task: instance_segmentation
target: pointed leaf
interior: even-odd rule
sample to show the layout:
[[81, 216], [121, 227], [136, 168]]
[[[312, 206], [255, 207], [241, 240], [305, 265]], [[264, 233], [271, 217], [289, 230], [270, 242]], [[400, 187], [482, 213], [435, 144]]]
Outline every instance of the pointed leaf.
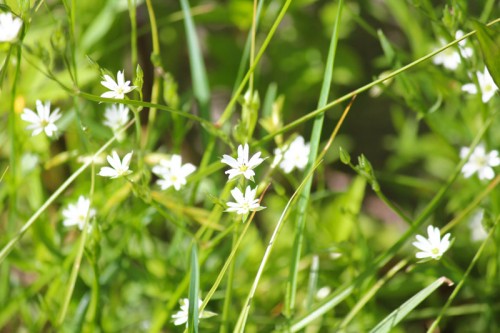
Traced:
[[500, 45], [494, 36], [496, 35], [493, 29], [477, 21], [474, 21], [473, 24], [477, 32], [477, 35], [486, 66], [494, 81], [496, 85], [500, 87], [500, 62], [498, 61], [500, 58]]

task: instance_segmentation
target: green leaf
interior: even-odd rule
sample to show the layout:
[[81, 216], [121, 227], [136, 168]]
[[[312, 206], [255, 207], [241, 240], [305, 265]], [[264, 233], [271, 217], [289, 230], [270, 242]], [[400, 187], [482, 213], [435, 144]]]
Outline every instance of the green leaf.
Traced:
[[477, 21], [474, 21], [473, 24], [477, 32], [477, 35], [483, 56], [486, 66], [494, 81], [497, 86], [500, 86], [500, 45], [498, 41], [494, 36], [496, 35], [493, 29]]
[[416, 307], [444, 283], [450, 285], [454, 284], [451, 281], [444, 277], [440, 277], [434, 282], [419, 292], [399, 307], [393, 311], [390, 315], [385, 318], [374, 328], [369, 333], [380, 333], [389, 332], [404, 318]]
[[196, 244], [193, 244], [191, 255], [191, 272], [189, 290], [189, 297], [188, 320], [188, 328], [190, 333], [198, 333], [199, 313], [198, 303], [199, 295], [198, 297], [199, 289], [199, 269], [197, 248]]

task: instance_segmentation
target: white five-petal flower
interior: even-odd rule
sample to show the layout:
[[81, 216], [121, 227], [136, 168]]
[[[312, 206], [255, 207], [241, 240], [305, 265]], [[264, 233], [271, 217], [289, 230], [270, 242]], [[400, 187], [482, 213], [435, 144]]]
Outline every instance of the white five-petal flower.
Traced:
[[252, 180], [255, 173], [253, 170], [256, 166], [260, 165], [264, 160], [263, 158], [260, 158], [261, 152], [255, 153], [249, 160], [249, 148], [248, 144], [243, 145], [245, 146], [239, 145], [238, 148], [238, 154], [236, 159], [228, 155], [223, 155], [221, 162], [229, 165], [231, 169], [224, 172], [230, 176], [228, 176], [229, 180], [233, 179], [239, 175], [243, 175], [247, 179]]
[[36, 100], [36, 107], [37, 113], [27, 108], [26, 107], [21, 115], [21, 119], [27, 122], [31, 122], [31, 125], [27, 126], [26, 130], [32, 130], [32, 136], [39, 135], [43, 130], [47, 136], [50, 137], [57, 131], [57, 127], [54, 123], [62, 116], [59, 112], [59, 108], [55, 109], [51, 114], [50, 108], [51, 104], [49, 100], [44, 105], [40, 100]]
[[182, 165], [182, 157], [175, 154], [171, 156], [170, 160], [161, 160], [159, 165], [153, 167], [152, 171], [160, 177], [157, 183], [163, 191], [173, 186], [177, 191], [183, 186], [187, 184], [186, 178], [197, 169], [193, 164], [189, 163]]
[[117, 81], [113, 80], [109, 75], [105, 74], [104, 77], [104, 81], [100, 81], [102, 85], [110, 90], [110, 91], [101, 94], [101, 97], [107, 98], [124, 99], [125, 94], [129, 93], [137, 87], [135, 86], [130, 86], [130, 81], [125, 81], [124, 76], [124, 71], [118, 71], [117, 76]]
[[[473, 54], [473, 49], [466, 46], [466, 40], [463, 40], [458, 43], [460, 52], [454, 47], [449, 47], [443, 51], [433, 57], [433, 63], [437, 65], [442, 65], [446, 68], [451, 70], [455, 70], [461, 62], [461, 57], [470, 58]], [[464, 33], [460, 30], [458, 30], [455, 35], [456, 40], [463, 37]], [[441, 47], [447, 44], [446, 40], [440, 38]]]
[[[469, 159], [462, 169], [462, 172], [465, 178], [470, 178], [476, 171], [480, 180], [488, 180], [493, 179], [495, 175], [493, 167], [500, 165], [500, 159], [498, 151], [494, 150], [487, 153], [483, 145], [478, 145], [474, 150], [469, 158]], [[460, 157], [465, 158], [469, 153], [470, 149], [466, 147], [463, 147], [460, 152]]]
[[77, 225], [80, 230], [83, 230], [84, 225], [87, 218], [89, 219], [95, 216], [96, 212], [95, 209], [90, 208], [90, 200], [84, 196], [80, 196], [76, 204], [69, 204], [62, 212], [64, 219], [63, 224], [65, 227], [69, 227]]
[[20, 18], [14, 16], [9, 12], [5, 13], [0, 13], [0, 42], [10, 42], [16, 39], [22, 26], [23, 22]]
[[431, 225], [427, 227], [428, 239], [420, 235], [416, 235], [417, 241], [412, 244], [421, 251], [416, 253], [416, 258], [421, 259], [432, 259], [439, 260], [443, 254], [447, 251], [450, 246], [450, 233], [448, 233], [441, 239], [440, 233], [440, 229]]
[[300, 170], [303, 170], [307, 164], [309, 156], [310, 150], [310, 146], [308, 142], [306, 145], [304, 138], [301, 136], [297, 136], [292, 142], [289, 146], [286, 146], [281, 149], [279, 148], [275, 150], [275, 164], [279, 162], [280, 168], [286, 173], [290, 173], [296, 168]]
[[105, 113], [104, 115], [105, 119], [103, 123], [104, 125], [109, 127], [114, 131], [118, 130], [126, 124], [129, 120], [129, 108], [122, 104], [112, 104], [105, 109]]
[[[476, 73], [482, 97], [483, 103], [487, 103], [495, 94], [499, 89], [493, 80], [486, 66], [483, 73], [479, 71]], [[476, 85], [473, 83], [469, 83], [462, 86], [462, 90], [470, 94], [477, 94], [478, 90]]]
[[117, 151], [113, 151], [112, 154], [107, 156], [107, 160], [111, 167], [102, 167], [98, 175], [105, 177], [116, 178], [128, 175], [133, 172], [129, 168], [130, 163], [133, 152], [128, 153], [124, 157], [122, 161], [116, 152]]
[[240, 215], [244, 215], [251, 211], [258, 211], [263, 209], [267, 207], [260, 206], [258, 198], [255, 198], [256, 196], [257, 187], [254, 189], [247, 185], [244, 196], [242, 191], [237, 187], [232, 190], [231, 193], [234, 198], [237, 202], [227, 202], [228, 207], [225, 212], [235, 212]]
[[[189, 301], [190, 300], [186, 298], [182, 298], [184, 299], [179, 300], [180, 306], [180, 310], [171, 316], [174, 322], [174, 325], [181, 325], [185, 323], [187, 327], [188, 323]], [[199, 319], [208, 318], [216, 315], [216, 313], [209, 311], [204, 310], [199, 313]], [[202, 299], [198, 299], [198, 307], [201, 307], [202, 303]]]

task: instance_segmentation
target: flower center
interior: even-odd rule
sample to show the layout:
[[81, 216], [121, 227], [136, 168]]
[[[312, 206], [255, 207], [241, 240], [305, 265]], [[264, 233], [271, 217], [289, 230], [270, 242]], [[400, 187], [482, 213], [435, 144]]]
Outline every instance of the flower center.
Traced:
[[436, 248], [432, 248], [431, 253], [435, 255], [439, 255], [440, 251], [439, 249], [435, 247]]
[[248, 170], [249, 169], [247, 165], [246, 164], [242, 164], [240, 167], [240, 171], [244, 172]]

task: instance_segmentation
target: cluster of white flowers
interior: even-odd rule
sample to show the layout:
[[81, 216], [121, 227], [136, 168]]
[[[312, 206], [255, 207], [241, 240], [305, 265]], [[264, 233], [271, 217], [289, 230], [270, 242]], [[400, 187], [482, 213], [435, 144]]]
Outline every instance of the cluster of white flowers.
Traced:
[[157, 184], [162, 188], [160, 189], [165, 190], [173, 186], [177, 191], [181, 189], [187, 182], [186, 178], [196, 170], [196, 167], [190, 163], [182, 164], [182, 156], [174, 154], [170, 158], [169, 160], [161, 160], [159, 164], [153, 167], [152, 171], [159, 177]]
[[290, 173], [296, 168], [302, 170], [306, 167], [308, 160], [310, 152], [310, 144], [305, 142], [304, 138], [299, 135], [288, 145], [275, 149], [275, 158], [273, 162], [273, 167], [279, 164], [279, 167], [286, 173]]
[[[178, 326], [179, 325], [186, 324], [186, 328], [188, 325], [189, 299], [185, 298], [184, 298], [180, 300], [179, 299], [180, 306], [180, 310], [174, 314], [172, 316], [173, 321], [174, 325]], [[216, 315], [216, 313], [209, 311], [204, 310], [198, 313], [199, 319], [208, 318]], [[200, 308], [202, 304], [202, 300], [200, 298], [198, 301], [198, 308]]]
[[[455, 70], [461, 62], [461, 58], [468, 58], [472, 57], [473, 53], [473, 49], [466, 45], [466, 40], [463, 40], [458, 43], [458, 50], [450, 47], [439, 53], [433, 58], [433, 63], [437, 65], [442, 65], [446, 68], [451, 70]], [[464, 33], [460, 30], [458, 30], [455, 35], [456, 40], [463, 37]], [[441, 47], [447, 44], [446, 40], [440, 38], [440, 47]]]
[[[495, 94], [499, 89], [495, 83], [487, 68], [485, 66], [484, 72], [477, 71], [476, 74], [483, 103], [487, 103]], [[462, 91], [466, 92], [470, 94], [477, 94], [478, 90], [476, 84], [472, 83], [469, 83], [462, 86]]]
[[[228, 179], [231, 180], [241, 175], [248, 180], [254, 181], [255, 172], [252, 170], [264, 161], [264, 159], [260, 157], [262, 152], [258, 152], [249, 158], [249, 148], [248, 143], [244, 145], [239, 145], [237, 149], [237, 157], [236, 159], [228, 155], [223, 155], [221, 162], [229, 165], [231, 168], [224, 173], [228, 174]], [[229, 212], [234, 212], [240, 215], [248, 214], [251, 211], [258, 211], [263, 209], [266, 207], [260, 206], [258, 197], [256, 199], [257, 191], [257, 187], [252, 189], [250, 185], [246, 185], [245, 194], [237, 187], [233, 188], [231, 193], [236, 202], [227, 202], [228, 207], [226, 211]]]
[[[487, 153], [484, 145], [480, 144], [474, 149], [469, 158], [462, 168], [462, 172], [465, 178], [470, 178], [473, 174], [477, 173], [480, 180], [489, 180], [494, 178], [495, 174], [493, 168], [500, 165], [500, 159], [498, 151], [494, 150]], [[463, 147], [460, 152], [460, 157], [464, 158], [470, 153], [470, 149], [466, 147]]]
[[77, 226], [82, 231], [85, 224], [85, 221], [94, 217], [96, 213], [95, 209], [90, 207], [90, 200], [83, 196], [79, 196], [78, 201], [74, 204], [70, 204], [61, 212], [64, 218], [63, 225], [66, 227]]
[[22, 26], [23, 22], [20, 18], [16, 17], [9, 12], [5, 13], [0, 13], [0, 42], [10, 42], [14, 41], [17, 37]]

